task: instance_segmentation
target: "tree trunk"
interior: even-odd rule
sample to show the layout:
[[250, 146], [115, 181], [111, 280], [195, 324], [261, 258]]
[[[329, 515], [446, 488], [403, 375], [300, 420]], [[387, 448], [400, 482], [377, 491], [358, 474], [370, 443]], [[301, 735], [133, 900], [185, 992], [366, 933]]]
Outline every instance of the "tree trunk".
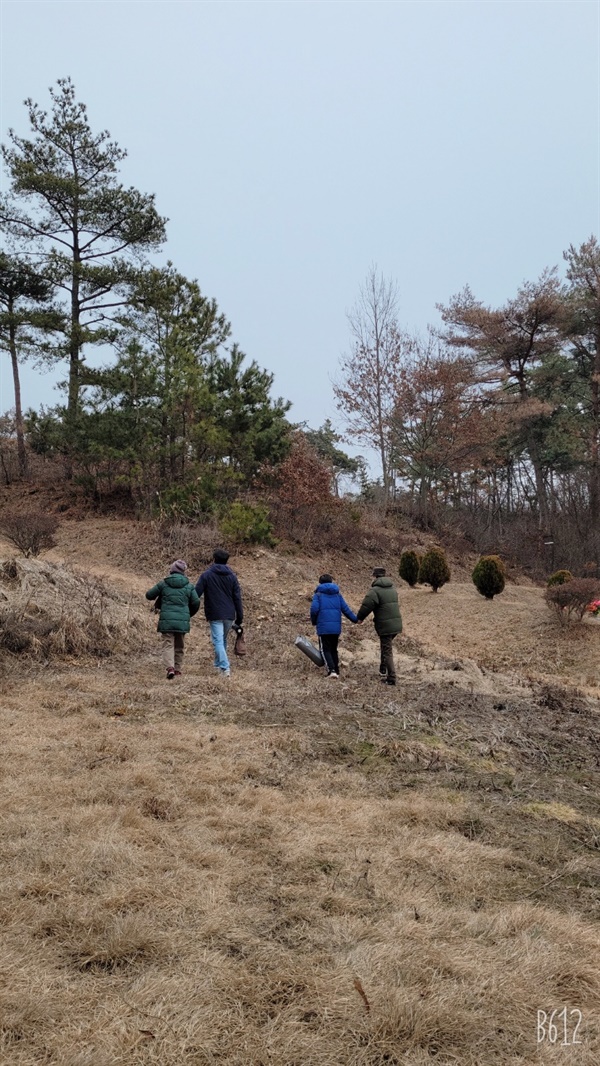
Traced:
[[390, 487], [384, 424], [381, 373], [380, 342], [377, 320], [375, 324], [376, 386], [377, 415], [378, 425], [379, 447], [381, 461], [384, 495], [384, 501], [386, 508], [389, 502]]
[[8, 306], [9, 330], [9, 345], [13, 377], [15, 404], [15, 425], [16, 429], [19, 472], [21, 478], [27, 478], [29, 474], [29, 468], [25, 440], [21, 398], [20, 380], [16, 339], [16, 328], [14, 320], [14, 307], [12, 298], [10, 298]]

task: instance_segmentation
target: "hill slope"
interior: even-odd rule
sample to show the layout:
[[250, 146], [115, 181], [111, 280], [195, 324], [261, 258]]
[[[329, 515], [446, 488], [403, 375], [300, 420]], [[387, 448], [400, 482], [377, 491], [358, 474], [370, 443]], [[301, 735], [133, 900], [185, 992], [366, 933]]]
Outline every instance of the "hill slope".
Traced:
[[[65, 561], [100, 576], [126, 600], [137, 623], [125, 653], [105, 659], [27, 665], [16, 655], [3, 660], [0, 719], [4, 742], [1, 849], [5, 874], [0, 899], [5, 938], [0, 963], [0, 1061], [9, 1064], [209, 1064], [304, 1066], [457, 1063], [471, 1065], [576, 1062], [590, 1065], [599, 1059], [597, 936], [600, 832], [597, 631], [592, 624], [571, 635], [555, 628], [536, 588], [515, 586], [489, 604], [466, 582], [453, 582], [435, 597], [429, 590], [401, 591], [406, 637], [398, 647], [399, 685], [391, 694], [376, 679], [377, 646], [370, 624], [344, 630], [345, 670], [341, 682], [327, 682], [292, 646], [297, 631], [308, 633], [307, 601], [321, 568], [332, 569], [355, 608], [368, 585], [372, 560], [349, 557], [312, 559], [259, 552], [234, 559], [247, 599], [249, 654], [228, 683], [212, 676], [206, 625], [195, 621], [182, 682], [164, 681], [143, 592], [157, 577], [133, 523], [90, 520], [66, 525], [51, 556], [59, 588]], [[538, 1012], [565, 1008], [560, 1035], [538, 1027]]]

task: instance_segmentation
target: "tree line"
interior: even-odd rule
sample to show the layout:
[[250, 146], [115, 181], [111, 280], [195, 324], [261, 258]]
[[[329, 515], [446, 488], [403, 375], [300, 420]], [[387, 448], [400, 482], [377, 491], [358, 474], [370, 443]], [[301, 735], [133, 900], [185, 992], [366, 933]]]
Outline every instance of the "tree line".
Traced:
[[421, 526], [432, 525], [440, 515], [460, 517], [481, 531], [481, 547], [499, 541], [510, 526], [528, 529], [533, 541], [558, 544], [561, 552], [576, 550], [599, 565], [600, 491], [600, 247], [594, 235], [579, 247], [570, 246], [564, 254], [564, 278], [556, 268], [546, 269], [536, 281], [523, 283], [514, 296], [498, 307], [487, 306], [467, 287], [439, 308], [442, 325], [423, 336], [409, 335], [398, 322], [396, 287], [372, 268], [350, 317], [352, 345], [341, 363], [334, 394], [354, 436], [378, 451], [381, 472], [380, 494], [387, 505], [398, 499], [408, 503]]
[[[68, 77], [51, 89], [49, 112], [27, 99], [28, 136], [10, 130], [2, 152], [9, 185], [0, 199], [0, 346], [11, 360], [15, 397], [14, 430], [20, 474], [27, 477], [30, 450], [62, 460], [66, 477], [76, 476], [94, 496], [121, 489], [148, 512], [157, 505], [190, 516], [203, 514], [252, 486], [259, 471], [280, 501], [294, 483], [299, 506], [308, 506], [311, 491], [340, 493], [344, 477], [359, 479], [363, 496], [379, 498], [385, 508], [403, 503], [422, 526], [456, 518], [479, 531], [480, 547], [488, 549], [520, 522], [539, 547], [540, 538], [581, 547], [582, 554], [600, 565], [600, 250], [596, 237], [564, 252], [565, 272], [548, 269], [499, 307], [485, 306], [468, 287], [440, 307], [442, 326], [422, 336], [408, 334], [398, 320], [397, 288], [372, 268], [349, 317], [350, 344], [333, 391], [351, 439], [377, 449], [381, 482], [370, 482], [366, 465], [340, 449], [342, 438], [328, 419], [318, 431], [289, 423], [289, 401], [272, 396], [273, 375], [242, 353], [218, 304], [170, 263], [157, 267], [150, 257], [166, 243], [166, 220], [158, 212], [153, 195], [123, 185], [118, 171], [126, 154], [105, 131], [95, 133]], [[38, 411], [23, 409], [18, 366], [27, 357], [42, 367], [59, 363], [65, 366], [64, 403]], [[104, 367], [90, 366], [89, 352], [108, 353]], [[319, 476], [307, 449], [317, 454], [323, 467]]]
[[[30, 99], [25, 102], [31, 132], [24, 138], [11, 129], [2, 151], [10, 187], [0, 199], [0, 226], [4, 246], [0, 254], [0, 345], [11, 358], [15, 399], [14, 430], [21, 476], [28, 475], [28, 444], [38, 453], [62, 456], [67, 477], [77, 476], [96, 494], [119, 485], [144, 504], [161, 497], [183, 501], [190, 512], [206, 509], [215, 498], [235, 494], [267, 459], [277, 463], [290, 449], [289, 402], [272, 396], [273, 375], [246, 357], [231, 337], [231, 326], [214, 301], [203, 294], [197, 282], [180, 274], [172, 263], [157, 268], [148, 257], [164, 245], [166, 220], [157, 211], [154, 196], [123, 185], [118, 170], [126, 154], [105, 132], [93, 132], [85, 105], [77, 100], [73, 83], [67, 77], [50, 90], [51, 107], [48, 113]], [[24, 358], [34, 358], [40, 366], [61, 363], [66, 367], [63, 403], [39, 412], [23, 410], [18, 366]], [[86, 356], [93, 349], [111, 354], [104, 368], [91, 367]]]

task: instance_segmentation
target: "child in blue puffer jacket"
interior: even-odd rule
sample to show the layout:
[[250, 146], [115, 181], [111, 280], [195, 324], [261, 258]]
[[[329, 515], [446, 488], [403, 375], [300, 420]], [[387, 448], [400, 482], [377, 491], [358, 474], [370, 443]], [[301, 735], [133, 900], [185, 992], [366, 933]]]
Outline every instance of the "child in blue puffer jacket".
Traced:
[[358, 622], [357, 616], [346, 603], [340, 592], [338, 585], [334, 583], [331, 575], [323, 574], [319, 579], [319, 584], [314, 593], [310, 611], [311, 623], [316, 626], [319, 643], [329, 678], [339, 678], [338, 642], [342, 627], [342, 612], [353, 624]]

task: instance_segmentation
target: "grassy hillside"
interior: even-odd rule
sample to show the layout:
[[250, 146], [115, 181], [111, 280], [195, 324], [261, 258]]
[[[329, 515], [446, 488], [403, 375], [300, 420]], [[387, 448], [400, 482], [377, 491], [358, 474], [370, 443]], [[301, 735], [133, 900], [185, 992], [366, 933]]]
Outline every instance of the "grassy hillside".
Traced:
[[[46, 564], [29, 563], [27, 597], [15, 576], [0, 580], [0, 606], [18, 602], [23, 612], [59, 610], [74, 566], [106, 588], [105, 626], [114, 639], [113, 655], [83, 659], [67, 648], [60, 658], [30, 660], [5, 650], [0, 662], [0, 725], [3, 741], [0, 835], [3, 950], [0, 956], [0, 1062], [9, 1066], [129, 1066], [232, 1063], [236, 1066], [384, 1066], [597, 1063], [600, 1059], [598, 932], [600, 869], [600, 718], [599, 631], [592, 621], [577, 631], [560, 630], [543, 604], [541, 589], [513, 584], [490, 604], [460, 575], [435, 596], [427, 589], [400, 589], [407, 636], [398, 645], [399, 683], [394, 691], [378, 684], [377, 647], [371, 624], [344, 630], [342, 680], [328, 683], [292, 645], [297, 632], [309, 633], [308, 600], [321, 569], [333, 571], [354, 608], [367, 588], [373, 560], [345, 553], [324, 558], [286, 557], [262, 550], [232, 560], [246, 594], [248, 654], [228, 682], [212, 676], [208, 629], [198, 616], [189, 642], [184, 677], [173, 684], [163, 679], [152, 618], [142, 593], [159, 575], [134, 523], [93, 519], [65, 524]], [[565, 1008], [556, 1030], [538, 1029], [538, 1013]]]

